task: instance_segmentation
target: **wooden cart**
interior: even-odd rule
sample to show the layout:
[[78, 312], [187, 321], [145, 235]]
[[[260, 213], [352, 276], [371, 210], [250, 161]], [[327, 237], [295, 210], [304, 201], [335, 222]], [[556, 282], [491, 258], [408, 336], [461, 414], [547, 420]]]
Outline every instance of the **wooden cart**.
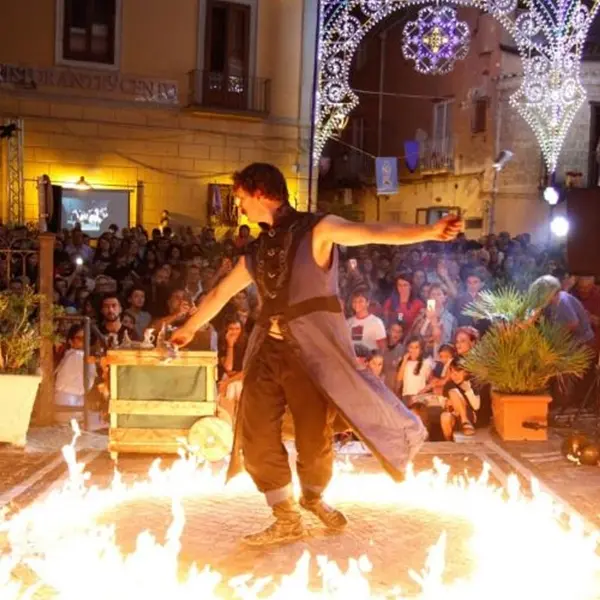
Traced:
[[167, 454], [176, 453], [185, 445], [191, 446], [208, 460], [217, 461], [225, 457], [231, 448], [232, 436], [231, 421], [225, 416], [219, 417], [216, 389], [217, 354], [213, 352], [183, 351], [170, 360], [165, 360], [165, 354], [154, 350], [113, 350], [108, 352], [105, 361], [109, 370], [110, 396], [109, 410], [110, 416], [109, 450], [114, 460], [120, 453], [138, 453]]

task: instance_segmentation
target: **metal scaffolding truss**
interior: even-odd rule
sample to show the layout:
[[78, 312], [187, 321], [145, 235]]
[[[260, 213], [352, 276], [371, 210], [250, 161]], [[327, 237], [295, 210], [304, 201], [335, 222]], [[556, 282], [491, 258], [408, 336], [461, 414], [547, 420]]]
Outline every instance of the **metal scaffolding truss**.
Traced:
[[23, 119], [10, 119], [5, 122], [5, 125], [16, 125], [16, 130], [11, 136], [6, 139], [7, 149], [7, 189], [8, 211], [8, 223], [15, 224], [24, 224], [24, 188], [23, 165], [23, 150], [24, 144]]

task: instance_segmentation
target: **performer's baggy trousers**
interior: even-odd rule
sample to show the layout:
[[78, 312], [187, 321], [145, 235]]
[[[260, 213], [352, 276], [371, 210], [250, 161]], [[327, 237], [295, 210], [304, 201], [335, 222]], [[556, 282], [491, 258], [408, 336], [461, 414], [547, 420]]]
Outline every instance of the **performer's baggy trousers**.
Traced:
[[259, 490], [264, 493], [270, 507], [292, 497], [291, 473], [287, 452], [282, 440], [282, 421], [287, 404], [294, 422], [296, 447], [298, 452], [297, 469], [303, 493], [308, 499], [320, 496], [330, 480], [333, 468], [332, 425], [335, 413], [326, 399], [313, 383], [285, 342], [268, 337], [262, 344], [245, 375], [240, 417], [242, 421], [242, 450], [246, 469]]

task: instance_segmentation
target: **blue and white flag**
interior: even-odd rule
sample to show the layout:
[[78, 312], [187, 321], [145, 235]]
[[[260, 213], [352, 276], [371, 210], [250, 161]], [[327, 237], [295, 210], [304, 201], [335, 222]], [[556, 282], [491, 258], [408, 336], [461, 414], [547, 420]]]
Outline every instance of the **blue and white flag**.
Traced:
[[376, 171], [377, 193], [379, 195], [392, 195], [398, 193], [398, 180], [397, 157], [380, 157], [376, 159]]

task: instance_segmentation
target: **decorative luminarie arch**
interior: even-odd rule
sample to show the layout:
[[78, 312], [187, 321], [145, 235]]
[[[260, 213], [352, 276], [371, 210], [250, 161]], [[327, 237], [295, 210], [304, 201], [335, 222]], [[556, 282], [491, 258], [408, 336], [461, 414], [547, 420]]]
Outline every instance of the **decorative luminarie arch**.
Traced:
[[[554, 173], [566, 134], [577, 111], [585, 100], [585, 92], [580, 79], [582, 51], [589, 27], [600, 5], [600, 0], [591, 0], [585, 4], [580, 0], [524, 0], [525, 9], [517, 9], [517, 0], [456, 0], [445, 2], [440, 3], [457, 4], [482, 9], [495, 17], [513, 38], [521, 56], [523, 67], [523, 78], [520, 88], [510, 97], [510, 102], [526, 120], [535, 133], [549, 171]], [[318, 65], [318, 86], [316, 102], [313, 159], [318, 162], [327, 140], [342, 131], [350, 113], [360, 102], [350, 86], [350, 68], [355, 51], [369, 30], [395, 11], [417, 4], [429, 4], [428, 0], [320, 0], [320, 31]]]

